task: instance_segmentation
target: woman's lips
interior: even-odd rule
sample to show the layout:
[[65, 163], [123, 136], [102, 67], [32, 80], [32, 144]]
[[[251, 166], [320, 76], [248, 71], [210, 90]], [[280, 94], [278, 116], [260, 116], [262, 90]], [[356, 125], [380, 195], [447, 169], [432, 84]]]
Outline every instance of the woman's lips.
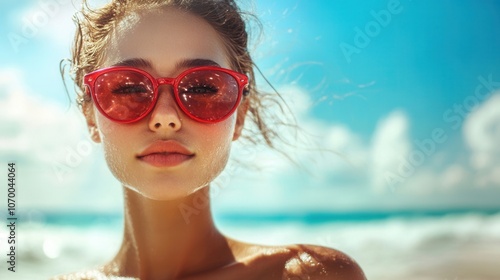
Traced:
[[192, 155], [188, 155], [177, 153], [152, 153], [138, 158], [142, 159], [141, 160], [151, 165], [158, 167], [171, 167], [176, 166], [188, 160], [192, 157], [194, 157]]
[[191, 159], [195, 154], [178, 142], [173, 140], [164, 141], [160, 140], [154, 142], [150, 145], [143, 151], [137, 155], [138, 159], [156, 167], [171, 167], [179, 165], [184, 162]]

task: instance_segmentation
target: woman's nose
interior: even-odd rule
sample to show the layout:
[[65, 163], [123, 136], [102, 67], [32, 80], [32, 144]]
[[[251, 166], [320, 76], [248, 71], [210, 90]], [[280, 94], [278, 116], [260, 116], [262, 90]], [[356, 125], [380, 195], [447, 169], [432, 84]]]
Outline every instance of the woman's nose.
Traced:
[[165, 130], [171, 130], [176, 131], [181, 128], [181, 116], [180, 109], [177, 105], [174, 98], [171, 86], [164, 86], [159, 89], [158, 99], [151, 113], [149, 121], [149, 126], [150, 130], [154, 131]]

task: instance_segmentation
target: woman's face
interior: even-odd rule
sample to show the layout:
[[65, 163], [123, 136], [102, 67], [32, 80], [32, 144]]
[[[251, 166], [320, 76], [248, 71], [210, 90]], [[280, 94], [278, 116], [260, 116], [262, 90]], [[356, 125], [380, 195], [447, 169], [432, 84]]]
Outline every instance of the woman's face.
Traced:
[[[227, 163], [232, 139], [238, 138], [242, 123], [237, 122], [237, 112], [222, 122], [211, 124], [206, 124], [195, 121], [185, 115], [175, 102], [171, 86], [159, 86], [159, 97], [155, 108], [144, 118], [137, 122], [129, 124], [122, 124], [111, 121], [94, 108], [92, 114], [86, 114], [93, 140], [102, 142], [106, 160], [112, 172], [125, 186], [134, 190], [149, 198], [157, 200], [169, 200], [181, 198], [209, 184], [223, 169]], [[204, 20], [194, 15], [172, 8], [148, 12], [143, 12], [130, 16], [119, 24], [105, 53], [106, 57], [102, 67], [110, 66], [122, 63], [140, 68], [149, 72], [155, 77], [175, 77], [185, 69], [202, 64], [215, 64], [225, 68], [230, 68], [230, 63], [222, 40], [214, 29]], [[163, 155], [146, 156], [148, 148], [161, 149], [171, 149], [171, 143], [178, 144], [187, 150], [179, 155], [171, 156]], [[238, 110], [241, 115], [245, 110]], [[161, 145], [167, 142], [166, 148]]]

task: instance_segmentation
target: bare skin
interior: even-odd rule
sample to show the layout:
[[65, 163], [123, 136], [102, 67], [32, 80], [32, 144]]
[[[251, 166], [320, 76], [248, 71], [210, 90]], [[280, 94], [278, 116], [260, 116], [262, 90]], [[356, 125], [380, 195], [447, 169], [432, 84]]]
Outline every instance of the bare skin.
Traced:
[[[204, 280], [239, 279], [267, 280], [338, 279], [361, 280], [365, 278], [359, 266], [351, 259], [341, 252], [326, 248], [308, 245], [272, 246], [261, 246], [235, 241], [219, 233], [212, 222], [210, 210], [202, 211], [187, 224], [177, 209], [173, 210], [166, 208], [163, 202], [155, 202], [153, 206], [142, 197], [133, 194], [128, 200], [128, 212], [125, 217], [126, 230], [121, 250], [111, 262], [97, 269], [58, 277], [57, 280], [70, 279], [103, 279], [101, 277], [115, 277], [113, 279], [159, 279]], [[145, 211], [143, 207], [144, 202], [150, 204]]]
[[[196, 122], [188, 117], [175, 105], [170, 87], [163, 87], [157, 105], [147, 117], [133, 124], [119, 124], [111, 121], [92, 108], [84, 108], [92, 140], [102, 142], [107, 162], [115, 176], [122, 182], [125, 196], [125, 230], [121, 248], [112, 261], [97, 269], [61, 276], [53, 279], [181, 279], [185, 280], [262, 279], [338, 279], [361, 280], [365, 279], [363, 272], [353, 260], [339, 251], [316, 246], [298, 245], [272, 247], [249, 244], [231, 239], [221, 234], [214, 225], [209, 203], [205, 195], [211, 181], [223, 170], [230, 152], [231, 141], [237, 140], [240, 135], [246, 111], [245, 103], [241, 104], [236, 114], [219, 123], [209, 125]], [[226, 53], [222, 40], [210, 25], [196, 16], [169, 8], [161, 11], [142, 12], [120, 25], [109, 47], [103, 67], [125, 61], [136, 63], [139, 59], [143, 62], [140, 67], [156, 76], [174, 77], [185, 69], [189, 63], [202, 61], [230, 69], [230, 60]], [[154, 140], [177, 140], [194, 153], [193, 158], [179, 166], [164, 168], [152, 167], [139, 160], [136, 155]], [[179, 208], [183, 205], [192, 206], [195, 200], [203, 198], [206, 203], [199, 212], [187, 216]]]

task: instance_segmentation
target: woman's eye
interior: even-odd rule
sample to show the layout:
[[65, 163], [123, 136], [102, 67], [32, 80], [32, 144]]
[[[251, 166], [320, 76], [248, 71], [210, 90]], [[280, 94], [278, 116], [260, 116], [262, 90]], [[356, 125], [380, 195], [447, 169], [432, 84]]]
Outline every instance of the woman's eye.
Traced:
[[140, 94], [147, 93], [148, 91], [146, 87], [139, 85], [121, 85], [123, 86], [119, 86], [111, 91], [113, 92], [111, 93], [118, 94]]
[[185, 92], [187, 93], [204, 94], [214, 94], [218, 92], [218, 90], [216, 87], [208, 85], [201, 85], [199, 86], [194, 86], [187, 88]]

